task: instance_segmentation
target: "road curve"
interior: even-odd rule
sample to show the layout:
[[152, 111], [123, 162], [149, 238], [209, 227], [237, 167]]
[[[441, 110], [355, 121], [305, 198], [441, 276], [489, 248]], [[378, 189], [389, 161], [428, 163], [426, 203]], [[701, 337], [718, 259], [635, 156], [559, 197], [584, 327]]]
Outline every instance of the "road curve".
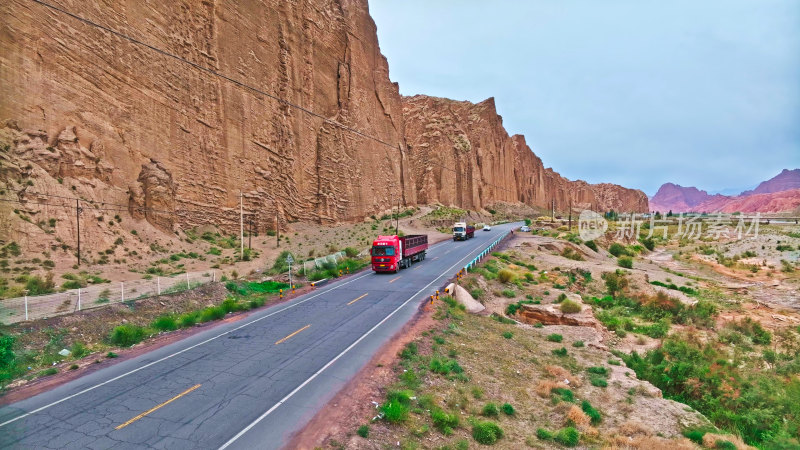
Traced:
[[148, 353], [92, 373], [47, 392], [0, 409], [0, 448], [167, 448], [172, 449], [279, 448], [357, 373], [383, 345], [413, 316], [420, 302], [513, 225], [498, 225], [488, 232], [477, 231], [474, 239], [461, 242], [446, 241], [430, 248], [426, 259], [395, 275], [364, 272], [278, 305], [258, 311], [237, 322], [224, 323]]

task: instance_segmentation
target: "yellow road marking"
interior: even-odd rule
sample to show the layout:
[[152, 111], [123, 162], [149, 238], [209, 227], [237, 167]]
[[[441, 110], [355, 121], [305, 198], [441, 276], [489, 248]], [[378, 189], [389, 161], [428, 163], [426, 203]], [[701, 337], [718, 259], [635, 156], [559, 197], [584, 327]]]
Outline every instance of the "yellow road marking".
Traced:
[[201, 384], [197, 384], [172, 398], [142, 413], [119, 425], [114, 429], [118, 430], [121, 429], [140, 419], [153, 412], [172, 402], [201, 387]]
[[391, 283], [399, 279], [400, 278], [402, 277], [399, 276], [389, 281], [389, 283]]
[[369, 294], [367, 293], [364, 294], [353, 300], [346, 304], [348, 305], [348, 306], [363, 298]]
[[310, 324], [309, 324], [296, 331], [285, 337], [276, 342], [275, 345], [281, 344], [290, 338], [310, 327]]

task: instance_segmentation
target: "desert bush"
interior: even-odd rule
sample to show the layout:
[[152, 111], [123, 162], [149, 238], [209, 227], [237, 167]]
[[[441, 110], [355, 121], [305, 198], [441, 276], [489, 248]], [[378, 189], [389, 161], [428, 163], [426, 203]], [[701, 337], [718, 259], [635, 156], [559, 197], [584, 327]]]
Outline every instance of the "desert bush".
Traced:
[[513, 298], [517, 296], [516, 291], [515, 291], [512, 289], [506, 289], [502, 291], [502, 295], [508, 298]]
[[516, 276], [513, 271], [512, 271], [508, 269], [502, 269], [497, 272], [497, 280], [503, 283], [508, 283], [513, 282], [516, 278]]
[[357, 433], [360, 437], [364, 438], [367, 438], [369, 434], [369, 426], [367, 425], [362, 425], [357, 429]]
[[128, 347], [140, 342], [146, 337], [147, 331], [145, 328], [134, 325], [126, 324], [115, 327], [110, 334], [110, 338], [111, 343], [123, 347]]
[[620, 256], [617, 261], [619, 266], [624, 268], [631, 269], [632, 269], [633, 265], [633, 259], [629, 256]]
[[602, 416], [600, 412], [592, 406], [588, 400], [583, 400], [581, 403], [581, 408], [584, 413], [590, 418], [592, 425], [598, 425], [602, 420]]
[[610, 245], [609, 249], [609, 253], [611, 253], [614, 257], [625, 256], [630, 256], [626, 248], [622, 244], [615, 242]]
[[560, 430], [553, 436], [553, 440], [562, 445], [566, 447], [574, 447], [578, 445], [580, 438], [580, 434], [578, 430], [573, 427], [567, 427]]
[[458, 427], [460, 423], [459, 415], [455, 414], [450, 414], [439, 408], [434, 408], [431, 412], [431, 417], [434, 427], [444, 434], [447, 435], [451, 435], [454, 429]]
[[479, 443], [485, 445], [491, 445], [497, 442], [504, 434], [500, 426], [493, 422], [485, 421], [479, 421], [474, 424], [472, 430], [472, 437]]
[[598, 248], [597, 245], [593, 240], [589, 240], [584, 242], [587, 247], [588, 247], [595, 252], [598, 252]]
[[89, 354], [90, 350], [86, 346], [80, 342], [74, 342], [70, 349], [72, 357], [78, 359], [83, 357]]
[[515, 414], [515, 410], [513, 406], [512, 405], [508, 403], [504, 403], [501, 408], [504, 413], [505, 414], [511, 416]]
[[626, 274], [618, 269], [614, 272], [604, 272], [601, 277], [604, 281], [609, 295], [615, 297], [626, 290], [628, 286], [628, 281], [625, 275]]
[[157, 330], [162, 331], [170, 331], [175, 330], [179, 327], [174, 317], [170, 315], [164, 315], [159, 317], [158, 317], [152, 322], [151, 327]]
[[570, 247], [565, 247], [561, 254], [561, 256], [566, 258], [569, 259], [577, 261], [582, 261], [584, 260], [583, 256], [572, 248]]
[[585, 346], [584, 341], [580, 340], [576, 341], [575, 340], [572, 344], [573, 347], [577, 348], [581, 348]]
[[577, 313], [582, 311], [582, 307], [577, 303], [571, 300], [567, 299], [560, 304], [560, 308], [563, 313], [568, 314]]
[[429, 369], [433, 372], [438, 374], [447, 375], [452, 373], [459, 374], [463, 372], [463, 368], [460, 366], [456, 360], [452, 359], [437, 357], [433, 357], [429, 365]]
[[490, 417], [497, 417], [499, 414], [499, 410], [496, 404], [492, 403], [486, 403], [482, 409], [481, 413], [483, 416]]
[[551, 342], [554, 342], [558, 343], [562, 342], [563, 338], [563, 336], [559, 334], [554, 334], [556, 333], [548, 335], [546, 339]]
[[556, 356], [563, 357], [567, 356], [568, 352], [566, 348], [564, 347], [559, 348], [561, 349], [555, 349], [550, 352]]
[[398, 423], [407, 420], [410, 410], [410, 406], [395, 399], [388, 401], [382, 405], [381, 409], [384, 414], [384, 418], [391, 423]]
[[418, 354], [418, 347], [416, 342], [409, 342], [403, 349], [399, 354], [400, 358], [406, 360], [411, 359]]
[[218, 320], [224, 317], [226, 313], [225, 309], [220, 306], [213, 307], [208, 307], [201, 310], [198, 319], [199, 322], [206, 322], [214, 320]]

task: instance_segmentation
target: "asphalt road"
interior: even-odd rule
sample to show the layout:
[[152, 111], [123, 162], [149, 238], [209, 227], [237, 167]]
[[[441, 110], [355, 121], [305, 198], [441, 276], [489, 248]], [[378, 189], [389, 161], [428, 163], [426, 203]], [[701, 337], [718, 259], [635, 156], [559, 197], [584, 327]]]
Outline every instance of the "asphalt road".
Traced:
[[446, 241], [430, 248], [426, 259], [397, 274], [361, 273], [285, 303], [253, 313], [243, 320], [221, 324], [185, 339], [93, 373], [36, 396], [0, 409], [0, 448], [158, 448], [181, 449], [214, 448], [281, 448], [374, 354], [417, 312], [418, 304], [513, 225], [494, 226], [491, 232], [477, 231], [474, 239], [461, 242]]

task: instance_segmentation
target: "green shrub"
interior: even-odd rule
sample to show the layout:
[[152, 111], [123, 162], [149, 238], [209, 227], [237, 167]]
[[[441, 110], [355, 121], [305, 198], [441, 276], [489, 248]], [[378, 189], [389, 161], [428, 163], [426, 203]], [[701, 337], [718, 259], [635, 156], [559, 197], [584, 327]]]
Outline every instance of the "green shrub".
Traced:
[[596, 244], [593, 240], [589, 240], [584, 242], [587, 247], [588, 247], [595, 252], [598, 252], [598, 248]]
[[362, 425], [357, 429], [357, 433], [360, 437], [364, 438], [367, 438], [369, 434], [369, 426], [367, 425]]
[[573, 347], [577, 348], [581, 348], [585, 346], [584, 341], [580, 340], [576, 341], [575, 340], [572, 344]]
[[516, 293], [513, 289], [506, 289], [502, 291], [502, 295], [508, 298], [512, 298], [516, 297], [517, 294]]
[[111, 333], [110, 338], [111, 343], [123, 347], [129, 347], [142, 341], [147, 336], [147, 330], [144, 328], [136, 325], [124, 324], [126, 325], [121, 325], [114, 328]]
[[358, 256], [359, 252], [358, 250], [352, 247], [347, 247], [344, 249], [345, 255], [349, 258], [354, 258]]
[[653, 251], [655, 247], [655, 241], [651, 238], [642, 238], [644, 239], [640, 239], [640, 241], [649, 251]]
[[391, 423], [398, 423], [407, 420], [410, 410], [410, 406], [397, 400], [390, 400], [382, 405], [381, 409], [384, 414], [384, 418]]
[[513, 337], [513, 333], [509, 331], [507, 331], [502, 333], [502, 336], [507, 339], [511, 339]]
[[631, 269], [633, 268], [633, 259], [629, 256], [620, 256], [618, 259], [618, 264], [619, 266], [624, 268]]
[[590, 382], [592, 386], [604, 388], [608, 386], [608, 384], [605, 378], [597, 376], [594, 376], [590, 378]]
[[185, 328], [194, 326], [197, 322], [198, 314], [195, 312], [192, 312], [181, 315], [178, 320], [178, 324], [181, 328]]
[[410, 342], [400, 351], [399, 355], [401, 359], [410, 359], [418, 354], [418, 347], [416, 342]]
[[541, 428], [537, 428], [536, 435], [538, 439], [543, 440], [549, 440], [553, 439], [553, 434], [549, 431], [545, 429]]
[[508, 269], [502, 269], [498, 271], [497, 276], [497, 280], [503, 283], [507, 283], [512, 282], [516, 279], [515, 273]]
[[577, 303], [571, 300], [567, 299], [560, 304], [560, 308], [563, 313], [568, 314], [577, 313], [582, 311], [582, 306]]
[[737, 450], [738, 447], [733, 443], [729, 441], [725, 440], [717, 440], [715, 443], [715, 447], [716, 449], [725, 450]]
[[106, 356], [106, 357], [110, 359], [116, 358], [119, 356], [116, 353], [109, 351]]
[[459, 365], [457, 361], [453, 359], [434, 357], [431, 361], [429, 365], [429, 369], [433, 372], [438, 374], [447, 375], [451, 373], [459, 374], [463, 372], [463, 368]]
[[504, 434], [500, 426], [495, 423], [487, 421], [479, 421], [474, 424], [472, 430], [472, 437], [479, 443], [485, 445], [491, 445], [497, 442]]
[[573, 427], [567, 427], [560, 430], [554, 435], [553, 439], [558, 443], [567, 447], [574, 447], [578, 445], [580, 438], [580, 434], [578, 430]]
[[177, 329], [178, 325], [176, 321], [173, 316], [167, 315], [162, 316], [158, 317], [151, 323], [151, 327], [157, 330], [162, 331], [172, 331]]
[[552, 354], [553, 354], [556, 356], [563, 357], [567, 356], [568, 352], [566, 348], [564, 347], [562, 347], [559, 349], [552, 350]]
[[555, 334], [555, 333], [547, 336], [547, 341], [559, 343], [562, 342], [563, 338], [563, 336], [559, 334]]
[[601, 413], [590, 404], [588, 400], [583, 400], [581, 404], [581, 408], [586, 415], [590, 418], [592, 425], [597, 425], [602, 421], [602, 417]]
[[[83, 357], [89, 354], [90, 350], [84, 345], [80, 342], [76, 342], [72, 344], [70, 349], [72, 357], [78, 359]], [[1, 365], [0, 370], [2, 370]]]
[[226, 313], [225, 309], [220, 306], [214, 307], [208, 307], [201, 310], [199, 316], [198, 321], [202, 323], [214, 320], [218, 320], [224, 317]]
[[513, 406], [512, 405], [508, 403], [504, 403], [501, 408], [503, 412], [507, 415], [511, 416], [515, 414], [515, 410]]
[[594, 374], [604, 376], [604, 377], [609, 375], [609, 372], [607, 368], [601, 366], [597, 366], [595, 367], [589, 367], [587, 370], [590, 374]]
[[551, 393], [555, 395], [559, 400], [566, 402], [574, 402], [574, 393], [570, 389], [564, 388], [551, 388]]
[[629, 254], [626, 248], [622, 244], [615, 242], [610, 245], [609, 249], [609, 253], [610, 253], [615, 257], [625, 256], [629, 256]]
[[48, 376], [53, 375], [58, 373], [58, 369], [54, 367], [51, 367], [40, 372], [39, 375], [40, 376]]
[[499, 414], [499, 410], [496, 404], [492, 403], [489, 403], [485, 404], [482, 410], [481, 414], [487, 417], [497, 417]]
[[434, 427], [444, 434], [447, 435], [451, 435], [454, 429], [458, 427], [460, 423], [459, 415], [448, 413], [438, 408], [431, 410], [431, 416]]

